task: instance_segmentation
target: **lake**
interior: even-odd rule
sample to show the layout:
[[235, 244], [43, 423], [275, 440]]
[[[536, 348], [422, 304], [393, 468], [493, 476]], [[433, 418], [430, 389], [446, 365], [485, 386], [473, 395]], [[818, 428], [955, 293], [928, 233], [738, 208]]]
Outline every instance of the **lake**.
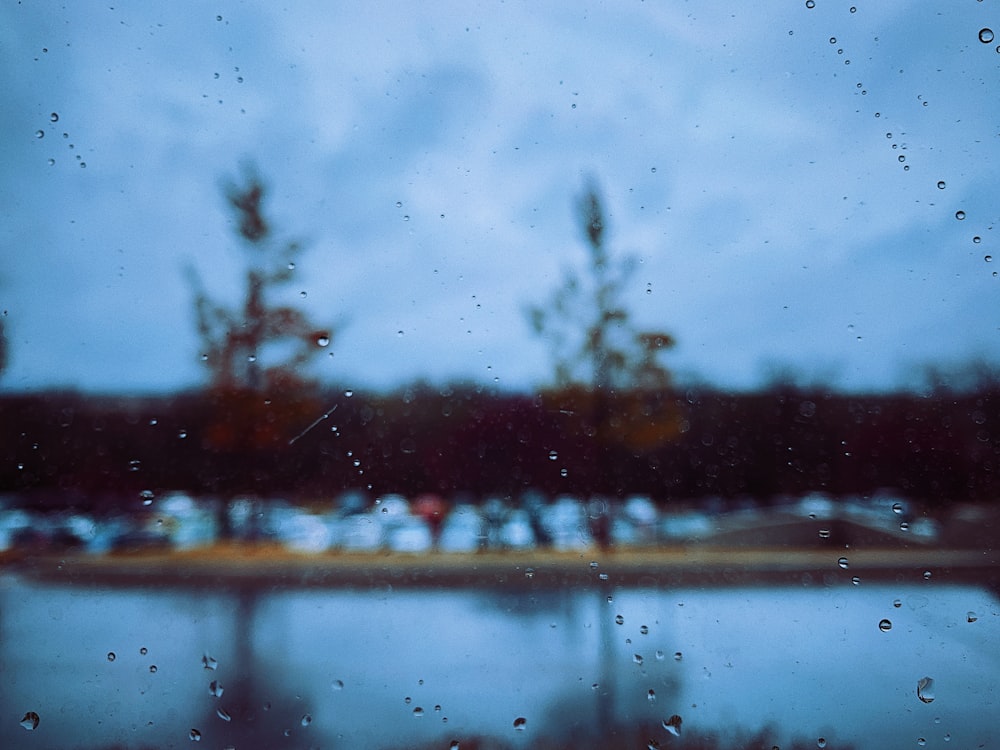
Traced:
[[[1000, 602], [989, 591], [972, 586], [938, 583], [683, 589], [636, 588], [508, 589], [286, 589], [269, 585], [230, 590], [78, 587], [38, 584], [10, 574], [0, 577], [0, 748], [298, 748], [485, 747], [583, 746], [586, 739], [630, 731], [664, 747], [710, 733], [724, 738], [772, 727], [775, 744], [828, 747], [975, 747], [1000, 743], [996, 680], [1000, 672]], [[680, 740], [661, 725], [674, 714], [682, 718]], [[18, 723], [30, 712], [38, 713], [38, 727], [29, 731]], [[931, 678], [918, 695], [918, 681]]]

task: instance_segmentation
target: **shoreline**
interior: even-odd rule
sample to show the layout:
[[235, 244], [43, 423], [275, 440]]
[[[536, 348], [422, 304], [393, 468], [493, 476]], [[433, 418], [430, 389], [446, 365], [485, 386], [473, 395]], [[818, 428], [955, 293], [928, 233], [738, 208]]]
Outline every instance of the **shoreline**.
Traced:
[[607, 588], [623, 585], [659, 587], [711, 587], [767, 585], [862, 585], [866, 582], [933, 584], [940, 581], [985, 586], [1000, 594], [1000, 553], [990, 550], [900, 548], [859, 550], [799, 548], [728, 548], [693, 546], [654, 549], [508, 552], [396, 554], [380, 553], [294, 553], [277, 546], [246, 547], [218, 545], [198, 550], [105, 555], [69, 554], [23, 555], [0, 560], [0, 574], [10, 573], [38, 583], [108, 586], [163, 587], [253, 588], [270, 585], [289, 588], [466, 587], [550, 589], [571, 586]]

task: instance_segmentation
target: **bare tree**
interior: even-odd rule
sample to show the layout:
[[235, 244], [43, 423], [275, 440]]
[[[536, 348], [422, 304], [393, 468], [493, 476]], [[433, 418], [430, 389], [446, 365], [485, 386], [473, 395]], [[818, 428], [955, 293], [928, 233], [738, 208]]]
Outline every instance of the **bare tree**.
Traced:
[[293, 279], [294, 259], [302, 248], [296, 241], [277, 241], [261, 207], [267, 190], [255, 171], [249, 169], [242, 185], [228, 184], [225, 189], [227, 200], [238, 222], [238, 232], [247, 255], [246, 286], [242, 306], [228, 307], [212, 300], [193, 267], [188, 269], [189, 280], [194, 290], [198, 332], [201, 340], [202, 360], [209, 370], [213, 389], [232, 391], [265, 391], [304, 381], [300, 369], [310, 359], [332, 345], [333, 331], [316, 324], [302, 311], [287, 305], [275, 304], [270, 299], [275, 290]]
[[599, 192], [595, 184], [589, 184], [579, 199], [578, 212], [588, 251], [587, 262], [582, 275], [571, 269], [567, 270], [563, 281], [547, 304], [531, 306], [528, 310], [529, 320], [535, 332], [546, 339], [552, 348], [557, 386], [581, 385], [595, 392], [609, 393], [618, 390], [640, 389], [657, 390], [666, 388], [670, 382], [669, 371], [659, 362], [659, 355], [674, 344], [673, 338], [667, 333], [638, 331], [631, 322], [625, 301], [627, 283], [634, 272], [636, 262], [634, 257], [613, 258], [606, 245], [607, 221]]

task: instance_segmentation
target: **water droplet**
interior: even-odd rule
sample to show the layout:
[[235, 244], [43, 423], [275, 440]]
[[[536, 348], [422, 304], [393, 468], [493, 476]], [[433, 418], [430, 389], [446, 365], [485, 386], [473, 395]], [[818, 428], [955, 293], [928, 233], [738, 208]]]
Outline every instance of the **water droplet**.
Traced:
[[926, 745], [926, 739], [923, 737], [918, 737], [917, 742], [918, 746], [922, 746], [921, 747]]
[[820, 748], [825, 748], [827, 744], [827, 741], [822, 737], [821, 737], [817, 739], [817, 747]]
[[899, 524], [900, 531], [904, 532], [908, 532], [909, 530], [909, 523], [905, 521], [904, 521]]
[[50, 166], [54, 166], [56, 162], [54, 158], [50, 158], [47, 160], [47, 164]]
[[343, 680], [337, 679], [332, 682], [331, 686], [334, 691], [339, 691], [344, 689], [344, 685]]
[[460, 743], [456, 740], [454, 740], [450, 742], [449, 750], [459, 750], [460, 748]]
[[402, 206], [403, 205], [401, 201], [397, 201], [395, 204], [396, 209], [397, 208], [401, 208]]
[[656, 703], [656, 697], [654, 689], [649, 689], [647, 694], [647, 698], [648, 702], [652, 703]]
[[319, 336], [316, 340], [316, 344], [320, 347], [327, 347], [330, 343], [330, 338], [324, 334], [323, 336]]
[[643, 657], [639, 654], [633, 654], [633, 655], [632, 659], [634, 663], [640, 666], [644, 663]]
[[921, 702], [929, 704], [935, 700], [934, 687], [934, 682], [932, 678], [928, 677], [922, 677], [917, 684], [917, 696]]
[[840, 568], [845, 569], [849, 568], [849, 560], [845, 557], [840, 557], [838, 560], [838, 564]]
[[830, 37], [829, 41], [831, 45], [832, 44], [836, 44], [836, 37]]
[[218, 663], [216, 659], [205, 653], [202, 658], [202, 662], [204, 669], [209, 670], [216, 670], [218, 666]]
[[881, 619], [878, 625], [879, 629], [883, 632], [887, 632], [891, 630], [892, 624], [889, 619]]
[[854, 5], [850, 9], [850, 13], [856, 13], [857, 9]]
[[616, 615], [615, 620], [616, 624], [621, 625], [624, 623], [624, 618], [623, 616], [619, 614], [620, 615]]
[[823, 539], [830, 538], [831, 534], [830, 529], [824, 528], [819, 530], [819, 537]]
[[678, 662], [682, 660], [683, 656], [682, 652], [678, 651], [674, 653], [674, 660]]
[[852, 584], [856, 586], [860, 585], [862, 579], [858, 576], [854, 576], [852, 579]]
[[217, 716], [224, 721], [229, 722], [231, 721], [231, 717], [223, 708], [219, 708], [215, 711]]
[[42, 130], [37, 130], [35, 134], [36, 139], [41, 139], [45, 137], [45, 132]]
[[402, 217], [404, 222], [408, 222], [410, 219], [409, 215], [405, 215]]
[[941, 180], [937, 182], [937, 188], [942, 190], [946, 188], [946, 182], [943, 180]]
[[811, 9], [815, 7], [815, 0], [806, 0], [805, 5], [807, 8]]
[[902, 605], [902, 601], [898, 598], [893, 600], [893, 607], [896, 608], [900, 608]]
[[189, 732], [189, 738], [191, 741], [198, 742], [202, 740], [202, 736], [199, 730], [192, 728]]
[[301, 718], [300, 722], [301, 726], [305, 727], [309, 726], [312, 722], [312, 718], [310, 714], [304, 714]]
[[964, 220], [966, 217], [966, 213], [962, 210], [958, 210], [955, 214], [955, 218], [958, 220]]
[[152, 673], [156, 673], [158, 669], [156, 665], [155, 664], [149, 666], [149, 672]]
[[146, 655], [148, 652], [147, 648], [145, 647], [141, 647], [139, 651], [140, 655]]
[[59, 117], [58, 113], [54, 112], [52, 112], [49, 117], [49, 120], [54, 123], [59, 121]]
[[967, 622], [972, 623], [976, 622], [978, 618], [977, 613], [973, 611], [967, 611]]
[[213, 680], [209, 686], [209, 694], [214, 697], [219, 698], [223, 695], [224, 689], [221, 683], [217, 681]]
[[514, 729], [518, 731], [524, 731], [526, 727], [527, 720], [523, 717], [518, 717], [514, 720], [513, 725]]
[[972, 242], [975, 244], [979, 244], [981, 241], [981, 237], [977, 236], [972, 237]]
[[651, 167], [651, 173], [656, 173], [657, 169], [655, 166], [653, 167]]
[[984, 261], [987, 262], [992, 262], [993, 259], [991, 255], [985, 255], [984, 257]]
[[39, 716], [35, 711], [30, 711], [25, 713], [19, 723], [25, 730], [32, 731], [38, 727], [40, 720]]
[[923, 574], [923, 578], [926, 580], [930, 580], [932, 578], [932, 574], [931, 571], [925, 571]]
[[551, 450], [548, 455], [550, 460], [554, 461], [558, 459], [558, 455], [557, 451], [553, 450]]
[[423, 708], [418, 706], [413, 708], [412, 715], [418, 718], [423, 717], [425, 712]]
[[345, 393], [345, 397], [350, 398], [354, 395], [354, 394], [353, 390], [346, 390]]
[[649, 630], [648, 626], [643, 624], [640, 628], [640, 633], [644, 635], [648, 634]]
[[676, 714], [662, 721], [663, 728], [673, 735], [676, 736], [680, 736], [681, 731], [682, 719], [680, 716]]
[[185, 439], [187, 436], [187, 432], [185, 429], [181, 429], [178, 433], [178, 438], [181, 439]]
[[107, 656], [107, 660], [110, 662], [114, 662], [117, 658], [115, 652], [111, 651], [113, 652], [108, 652]]
[[406, 696], [405, 698], [404, 696], [404, 702], [407, 706], [408, 705], [412, 702], [412, 700], [410, 696]]
[[994, 39], [994, 33], [989, 27], [984, 27], [978, 32], [978, 37], [981, 42], [985, 44], [991, 43]]

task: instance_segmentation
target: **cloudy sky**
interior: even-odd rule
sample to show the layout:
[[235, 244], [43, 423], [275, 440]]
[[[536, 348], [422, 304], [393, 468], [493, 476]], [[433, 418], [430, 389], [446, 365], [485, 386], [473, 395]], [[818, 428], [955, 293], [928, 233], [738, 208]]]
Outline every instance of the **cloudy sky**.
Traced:
[[316, 319], [345, 324], [313, 366], [323, 380], [356, 388], [388, 388], [417, 380], [491, 382], [510, 389], [534, 388], [552, 378], [549, 350], [529, 329], [524, 308], [549, 296], [567, 268], [582, 265], [585, 253], [573, 205], [589, 177], [603, 188], [613, 252], [640, 259], [627, 299], [638, 326], [672, 332], [679, 344], [664, 360], [681, 379], [749, 389], [782, 371], [847, 389], [883, 389], [914, 383], [927, 363], [949, 366], [976, 358], [1000, 363], [1000, 254], [993, 226], [999, 221], [1000, 55], [984, 28], [1000, 27], [1000, 8], [994, 0], [830, 0], [742, 3], [701, 1], [376, 3], [298, 2], [7, 2], [0, 3], [0, 254], [0, 307], [10, 352], [0, 389], [14, 391], [61, 386], [94, 391], [163, 391], [205, 382], [185, 266], [196, 266], [213, 296], [238, 303], [246, 262], [220, 187], [252, 161], [271, 187], [268, 209], [278, 235], [305, 241], [287, 296]]

